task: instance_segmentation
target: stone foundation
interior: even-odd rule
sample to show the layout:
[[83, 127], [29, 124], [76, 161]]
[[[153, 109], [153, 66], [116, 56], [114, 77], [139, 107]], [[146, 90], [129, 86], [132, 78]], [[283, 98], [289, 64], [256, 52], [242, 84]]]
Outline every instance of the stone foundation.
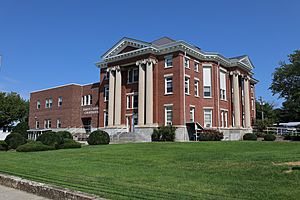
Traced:
[[252, 129], [243, 129], [245, 128], [237, 129], [238, 128], [223, 129], [221, 127], [220, 132], [222, 132], [224, 136], [223, 140], [226, 141], [232, 141], [243, 140], [243, 135], [247, 133], [252, 133]]

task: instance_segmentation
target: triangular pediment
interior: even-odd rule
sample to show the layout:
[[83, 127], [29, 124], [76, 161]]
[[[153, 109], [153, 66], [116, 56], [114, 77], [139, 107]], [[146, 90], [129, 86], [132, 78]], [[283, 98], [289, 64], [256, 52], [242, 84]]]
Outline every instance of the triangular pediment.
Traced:
[[246, 65], [250, 68], [253, 69], [254, 67], [249, 57], [247, 56], [246, 56], [240, 60], [238, 61]]
[[104, 59], [113, 56], [123, 53], [129, 52], [135, 50], [146, 47], [150, 46], [151, 44], [149, 43], [125, 37], [125, 38], [122, 39], [106, 52], [102, 57]]

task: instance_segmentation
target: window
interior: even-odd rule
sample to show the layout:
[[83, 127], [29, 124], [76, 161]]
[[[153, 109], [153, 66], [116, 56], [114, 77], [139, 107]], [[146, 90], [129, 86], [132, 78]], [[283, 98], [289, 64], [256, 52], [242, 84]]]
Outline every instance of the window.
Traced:
[[196, 97], [199, 97], [199, 80], [195, 80], [194, 83], [194, 92]]
[[198, 72], [199, 70], [199, 62], [195, 60], [194, 63], [194, 71]]
[[104, 111], [104, 127], [107, 127], [108, 125], [108, 112], [106, 111]]
[[172, 94], [173, 92], [173, 80], [172, 76], [166, 76], [165, 79], [165, 94]]
[[109, 97], [109, 88], [110, 87], [106, 86], [104, 88], [104, 94], [103, 92], [104, 96], [104, 101], [108, 101]]
[[127, 108], [128, 109], [137, 109], [138, 107], [138, 95], [137, 93], [135, 94], [128, 94], [126, 100], [127, 98], [127, 104], [126, 102]]
[[220, 115], [221, 120], [221, 125], [220, 123], [221, 127], [228, 127], [228, 111], [226, 110], [221, 110], [221, 114], [220, 112], [221, 116]]
[[88, 105], [92, 105], [92, 95], [88, 95]]
[[45, 108], [49, 108], [49, 101], [50, 100], [46, 99], [45, 104]]
[[252, 96], [251, 101], [251, 107], [253, 111], [254, 109], [254, 98]]
[[226, 100], [226, 73], [221, 71], [220, 72], [220, 99], [222, 100]]
[[190, 68], [190, 61], [188, 57], [185, 57], [184, 60], [184, 64], [185, 68]]
[[60, 119], [57, 119], [57, 128], [61, 128], [61, 123]]
[[212, 109], [204, 109], [204, 127], [208, 128], [211, 127], [212, 127]]
[[51, 119], [47, 119], [45, 120], [44, 121], [44, 128], [51, 128]]
[[189, 77], [185, 77], [185, 94], [189, 95], [190, 94], [189, 89], [189, 84], [190, 78]]
[[165, 106], [165, 125], [172, 125], [173, 114], [172, 111], [172, 106]]
[[62, 97], [58, 97], [58, 107], [61, 107], [62, 105]]
[[203, 75], [204, 91], [204, 97], [211, 97], [212, 94], [211, 89], [211, 67], [204, 67], [203, 70]]
[[52, 104], [53, 104], [52, 98], [50, 98], [49, 101], [49, 108], [52, 108]]
[[36, 126], [36, 129], [39, 129], [39, 121], [36, 121], [36, 125], [35, 123]]
[[195, 107], [191, 106], [190, 109], [190, 122], [194, 122], [195, 120]]
[[251, 85], [250, 90], [251, 93], [254, 93], [254, 87], [255, 86]]
[[133, 125], [138, 125], [138, 116], [139, 115], [135, 114], [133, 116]]
[[41, 109], [39, 108], [41, 107], [40, 100], [37, 100], [37, 109]]
[[133, 83], [138, 82], [138, 69], [136, 68], [134, 69], [129, 69], [128, 72], [128, 78], [127, 82], [129, 83]]
[[104, 76], [105, 81], [106, 80], [109, 80], [110, 74], [110, 73], [111, 72], [107, 71]]
[[168, 55], [170, 56], [165, 56], [165, 68], [169, 68], [172, 67], [173, 63], [172, 62], [172, 55]]
[[91, 105], [92, 105], [92, 95], [84, 95], [86, 96], [82, 96], [82, 106]]

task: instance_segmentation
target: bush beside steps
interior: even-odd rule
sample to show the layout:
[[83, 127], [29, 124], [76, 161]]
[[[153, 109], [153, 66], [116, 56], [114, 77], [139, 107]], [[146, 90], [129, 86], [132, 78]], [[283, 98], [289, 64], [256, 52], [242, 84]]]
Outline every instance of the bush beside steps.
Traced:
[[257, 141], [255, 140], [257, 140], [257, 136], [255, 134], [251, 133], [246, 133], [245, 135], [244, 133], [243, 140]]
[[175, 135], [176, 127], [170, 125], [168, 126], [161, 126], [156, 129], [154, 129], [153, 134], [151, 136], [152, 141], [174, 141], [175, 139]]
[[91, 145], [98, 145], [109, 144], [110, 142], [110, 138], [108, 133], [104, 131], [100, 130], [95, 130], [97, 131], [93, 131], [89, 136], [87, 140], [88, 144]]

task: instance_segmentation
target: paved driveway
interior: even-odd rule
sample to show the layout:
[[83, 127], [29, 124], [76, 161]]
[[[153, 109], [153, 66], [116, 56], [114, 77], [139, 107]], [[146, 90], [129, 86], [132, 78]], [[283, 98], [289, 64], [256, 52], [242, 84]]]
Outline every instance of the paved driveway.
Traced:
[[0, 200], [49, 200], [46, 198], [38, 196], [22, 191], [7, 187], [0, 185]]

